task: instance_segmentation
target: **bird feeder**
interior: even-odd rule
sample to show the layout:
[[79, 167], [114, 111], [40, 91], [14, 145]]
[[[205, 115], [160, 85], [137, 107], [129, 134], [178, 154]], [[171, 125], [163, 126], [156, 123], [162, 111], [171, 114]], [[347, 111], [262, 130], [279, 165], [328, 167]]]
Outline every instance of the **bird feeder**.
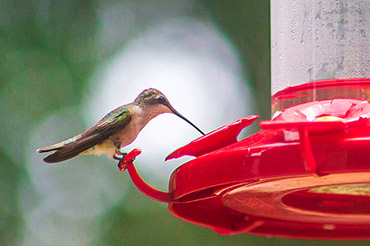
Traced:
[[259, 117], [254, 115], [243, 118], [213, 131], [174, 151], [167, 159], [177, 158], [187, 155], [196, 157], [174, 171], [170, 179], [168, 192], [159, 191], [146, 184], [137, 173], [132, 161], [141, 152], [136, 149], [126, 155], [119, 165], [121, 169], [127, 168], [134, 183], [144, 194], [158, 201], [168, 203], [169, 211], [176, 217], [198, 225], [208, 227], [221, 234], [251, 234], [292, 238], [344, 240], [370, 239], [370, 53], [370, 6], [367, 0], [352, 1], [342, 0], [338, 1], [308, 0], [303, 1], [275, 0], [271, 2], [272, 54], [272, 119], [261, 121], [259, 132], [238, 141], [237, 138], [241, 130], [253, 123]]

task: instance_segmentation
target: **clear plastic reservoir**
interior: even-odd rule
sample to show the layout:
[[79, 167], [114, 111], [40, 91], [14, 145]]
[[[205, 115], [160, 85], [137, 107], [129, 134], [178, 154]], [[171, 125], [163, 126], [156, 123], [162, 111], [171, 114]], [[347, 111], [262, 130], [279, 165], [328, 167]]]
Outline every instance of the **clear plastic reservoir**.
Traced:
[[370, 99], [370, 5], [369, 0], [274, 0], [271, 3], [271, 30], [272, 82], [271, 86], [272, 94], [272, 116], [276, 115], [284, 108], [308, 101], [336, 98], [353, 98]]

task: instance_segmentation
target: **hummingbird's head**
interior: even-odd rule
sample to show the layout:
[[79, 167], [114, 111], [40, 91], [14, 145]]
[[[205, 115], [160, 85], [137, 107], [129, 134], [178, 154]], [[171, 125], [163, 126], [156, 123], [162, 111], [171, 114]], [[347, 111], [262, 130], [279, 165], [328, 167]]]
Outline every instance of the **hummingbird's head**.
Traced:
[[154, 88], [150, 88], [141, 92], [134, 102], [137, 105], [141, 107], [146, 108], [153, 112], [154, 114], [158, 115], [164, 113], [173, 113], [187, 122], [195, 128], [202, 134], [204, 135], [204, 133], [197, 127], [191, 122], [183, 116], [176, 110], [172, 106], [167, 98], [163, 93], [158, 90]]
[[[169, 104], [168, 100], [163, 93], [158, 90], [153, 88], [149, 88], [141, 92], [138, 97], [134, 101], [137, 105], [146, 107], [147, 106], [163, 105], [166, 106]], [[169, 110], [167, 106], [166, 109]]]

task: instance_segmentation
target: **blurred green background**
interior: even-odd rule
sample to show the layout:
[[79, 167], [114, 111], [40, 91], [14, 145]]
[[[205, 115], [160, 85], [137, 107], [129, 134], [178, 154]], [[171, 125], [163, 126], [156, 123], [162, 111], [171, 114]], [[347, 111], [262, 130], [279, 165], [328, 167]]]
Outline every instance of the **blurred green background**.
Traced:
[[[215, 47], [209, 54], [217, 53], [219, 57], [232, 57], [225, 67], [236, 67], [240, 73], [238, 81], [244, 83], [251, 96], [248, 100], [239, 99], [240, 109], [233, 117], [242, 117], [252, 112], [266, 119], [270, 117], [269, 0], [249, 1], [221, 1], [201, 0], [171, 1], [167, 0], [153, 1], [146, 0], [130, 1], [90, 1], [82, 0], [66, 1], [36, 0], [32, 1], [0, 0], [0, 163], [0, 245], [251, 245], [357, 245], [361, 243], [296, 240], [260, 237], [248, 235], [222, 236], [208, 229], [182, 221], [170, 215], [165, 205], [153, 201], [141, 194], [130, 182], [127, 173], [120, 173], [108, 158], [78, 158], [71, 164], [49, 166], [43, 163], [40, 155], [36, 155], [35, 149], [73, 135], [86, 128], [88, 124], [82, 118], [86, 116], [86, 98], [93, 98], [94, 82], [104, 75], [95, 75], [124, 49], [129, 53], [148, 33], [157, 33], [166, 29], [175, 34], [166, 39], [174, 51], [182, 39], [189, 38], [181, 32], [177, 33], [178, 27], [185, 23], [185, 27], [192, 31], [193, 25], [200, 25], [192, 40], [199, 41], [185, 47], [184, 55], [193, 54], [199, 42], [203, 42], [200, 51], [206, 50], [218, 40], [225, 45], [225, 50]], [[200, 97], [212, 97], [218, 88], [209, 91], [211, 80]], [[152, 180], [156, 186], [166, 189], [165, 184], [168, 178], [167, 172], [164, 181]], [[208, 127], [207, 132], [232, 120], [226, 119]], [[208, 38], [207, 29], [212, 31], [213, 39]], [[137, 73], [145, 72], [146, 67], [142, 67]], [[123, 95], [126, 88], [117, 88]], [[145, 177], [151, 181], [151, 176], [147, 173]], [[176, 23], [175, 28], [171, 29], [172, 23]], [[140, 57], [146, 56], [144, 51]], [[211, 55], [210, 61], [215, 60]]]

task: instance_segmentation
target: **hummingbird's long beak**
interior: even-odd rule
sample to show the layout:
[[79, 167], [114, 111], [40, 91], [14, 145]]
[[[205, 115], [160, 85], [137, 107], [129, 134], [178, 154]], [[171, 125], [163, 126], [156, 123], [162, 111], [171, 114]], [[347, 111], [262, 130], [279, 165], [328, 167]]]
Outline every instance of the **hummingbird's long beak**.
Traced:
[[179, 117], [184, 120], [191, 125], [196, 129], [203, 135], [205, 135], [199, 128], [186, 118], [182, 115], [176, 110], [171, 106], [173, 105], [168, 104], [166, 105], [172, 112], [173, 113]]

